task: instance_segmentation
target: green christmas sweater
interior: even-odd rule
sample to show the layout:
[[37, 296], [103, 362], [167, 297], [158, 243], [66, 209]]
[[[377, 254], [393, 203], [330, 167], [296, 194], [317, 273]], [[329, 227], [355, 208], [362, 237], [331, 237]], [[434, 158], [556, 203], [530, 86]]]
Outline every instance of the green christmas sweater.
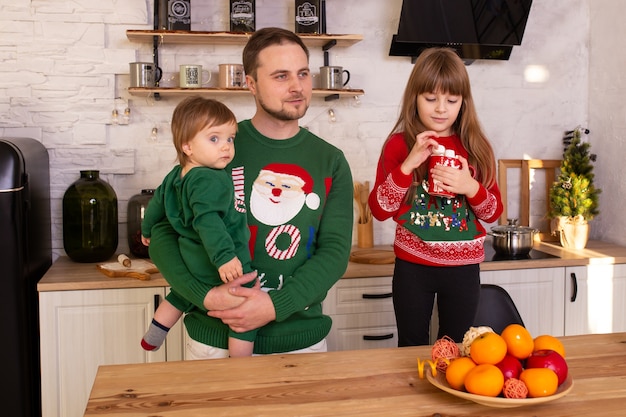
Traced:
[[[231, 173], [235, 192], [235, 205], [239, 211], [246, 214], [249, 227], [253, 269], [257, 270], [262, 287], [270, 296], [276, 312], [276, 320], [259, 329], [255, 342], [255, 353], [264, 354], [285, 352], [305, 348], [322, 340], [330, 331], [332, 319], [322, 313], [321, 303], [329, 290], [344, 273], [347, 266], [352, 240], [353, 216], [353, 183], [348, 163], [340, 150], [303, 128], [294, 137], [283, 140], [274, 140], [260, 134], [253, 126], [250, 120], [241, 121], [235, 141], [235, 158], [226, 170]], [[206, 294], [212, 287], [192, 277], [177, 261], [180, 257], [172, 242], [172, 232], [166, 225], [160, 224], [153, 228], [150, 252], [152, 258], [162, 256], [170, 259], [162, 265], [157, 265], [174, 290], [195, 305], [185, 316], [185, 325], [191, 338], [207, 345], [226, 348], [228, 329], [220, 320], [207, 316], [202, 305]]]
[[[244, 272], [252, 272], [248, 247], [249, 234], [245, 215], [235, 208], [232, 180], [226, 171], [202, 167], [192, 168], [183, 178], [181, 165], [176, 165], [166, 176], [162, 183], [156, 190], [144, 214], [142, 225], [142, 235], [151, 238], [152, 227], [165, 218], [177, 233], [181, 256], [190, 273], [196, 278], [212, 286], [223, 284], [217, 269], [237, 256], [242, 265]], [[188, 311], [192, 305], [173, 291], [167, 296], [167, 300], [181, 311]], [[255, 331], [243, 333], [230, 332], [232, 337], [250, 341], [254, 340]]]

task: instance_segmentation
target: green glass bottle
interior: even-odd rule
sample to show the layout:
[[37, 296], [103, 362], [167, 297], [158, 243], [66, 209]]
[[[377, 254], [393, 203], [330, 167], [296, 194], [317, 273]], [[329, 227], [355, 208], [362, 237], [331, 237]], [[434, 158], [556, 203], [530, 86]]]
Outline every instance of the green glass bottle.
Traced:
[[63, 198], [63, 239], [65, 252], [74, 262], [98, 262], [105, 261], [111, 258], [118, 246], [118, 219], [117, 196], [112, 187], [105, 181], [99, 178], [99, 171], [95, 170], [80, 171], [80, 178], [72, 184], [66, 191]]

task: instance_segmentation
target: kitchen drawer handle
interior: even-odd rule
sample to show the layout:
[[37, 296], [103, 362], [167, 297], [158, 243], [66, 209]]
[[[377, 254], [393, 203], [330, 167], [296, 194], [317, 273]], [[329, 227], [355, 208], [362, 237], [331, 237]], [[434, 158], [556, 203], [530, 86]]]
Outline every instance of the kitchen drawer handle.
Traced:
[[379, 299], [390, 298], [392, 297], [392, 293], [390, 292], [391, 293], [373, 294], [362, 294], [362, 298], [365, 299]]
[[389, 333], [391, 334], [380, 335], [376, 336], [366, 335], [363, 336], [363, 340], [368, 341], [375, 341], [392, 339], [394, 335], [393, 333]]
[[575, 273], [571, 273], [572, 289], [572, 294], [570, 300], [571, 302], [575, 302], [576, 301], [578, 288], [577, 282], [577, 278]]
[[160, 295], [158, 294], [154, 294], [154, 307], [155, 313], [160, 303]]

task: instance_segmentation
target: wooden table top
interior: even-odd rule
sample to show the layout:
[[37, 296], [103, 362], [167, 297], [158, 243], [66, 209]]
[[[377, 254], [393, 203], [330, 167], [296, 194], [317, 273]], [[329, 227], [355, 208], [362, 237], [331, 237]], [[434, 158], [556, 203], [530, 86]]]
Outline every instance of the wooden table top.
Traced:
[[269, 356], [215, 360], [101, 366], [98, 371], [84, 416], [152, 416], [175, 417], [216, 416], [442, 416], [623, 416], [626, 402], [626, 333], [605, 334], [563, 337], [570, 372], [574, 382], [573, 390], [562, 398], [544, 404], [514, 408], [493, 408], [460, 399], [435, 387], [417, 374], [416, 358], [428, 359], [430, 355], [430, 346], [416, 347]]

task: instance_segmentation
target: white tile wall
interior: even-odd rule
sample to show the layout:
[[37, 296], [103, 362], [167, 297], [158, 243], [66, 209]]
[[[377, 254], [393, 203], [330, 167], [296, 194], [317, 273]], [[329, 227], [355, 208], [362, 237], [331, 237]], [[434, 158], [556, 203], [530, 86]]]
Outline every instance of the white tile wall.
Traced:
[[626, 26], [622, 24], [625, 14], [622, 1], [618, 0], [589, 1], [591, 28], [590, 36], [589, 85], [589, 96], [588, 111], [593, 140], [592, 152], [598, 154], [598, 160], [595, 165], [596, 183], [604, 189], [599, 198], [600, 214], [592, 221], [591, 230], [596, 236], [600, 236], [605, 240], [626, 245], [626, 235], [624, 225], [621, 221], [623, 214], [622, 209], [626, 203], [626, 182], [623, 178], [624, 160], [626, 153], [626, 107], [625, 103], [626, 91], [626, 54], [621, 43], [626, 37]]
[[[63, 254], [61, 201], [64, 191], [78, 176], [81, 169], [98, 169], [118, 193], [120, 218], [120, 251], [126, 251], [126, 208], [128, 199], [143, 188], [155, 187], [174, 163], [174, 152], [170, 142], [169, 119], [178, 99], [165, 98], [160, 101], [128, 95], [128, 62], [153, 59], [151, 44], [131, 43], [126, 37], [126, 29], [152, 29], [152, 1], [0, 0], [0, 135], [31, 136], [42, 141], [50, 152], [52, 185], [53, 245], [55, 256]], [[560, 158], [562, 131], [588, 122], [590, 3], [597, 4], [589, 0], [534, 0], [522, 46], [514, 48], [510, 61], [500, 62], [476, 62], [468, 68], [480, 117], [496, 151], [496, 157], [513, 159], [530, 158], [556, 159]], [[364, 34], [364, 40], [349, 48], [335, 48], [330, 51], [330, 64], [343, 66], [351, 71], [350, 87], [366, 90], [357, 107], [353, 98], [330, 102], [317, 97], [301, 123], [345, 151], [356, 181], [372, 180], [381, 145], [396, 119], [399, 104], [411, 67], [410, 59], [387, 56], [391, 35], [396, 32], [402, 0], [327, 0], [328, 33]], [[199, 63], [212, 71], [214, 84], [218, 63], [240, 62], [241, 47], [167, 45], [162, 47], [159, 59], [166, 78], [171, 77], [181, 63]], [[227, 0], [211, 1], [192, 0], [192, 30], [228, 30]], [[293, 29], [294, 2], [290, 0], [257, 0], [257, 27], [275, 26]], [[540, 86], [526, 83], [523, 77], [524, 67], [530, 64], [545, 65], [551, 74], [549, 80]], [[253, 116], [254, 105], [251, 97], [224, 97], [239, 119]], [[375, 224], [375, 243], [392, 243], [394, 226], [390, 222]], [[109, 125], [111, 112], [115, 108], [121, 113], [127, 105], [131, 108], [132, 122], [127, 126]], [[311, 68], [315, 71], [324, 62], [321, 50], [311, 50]], [[330, 107], [335, 110], [337, 121], [329, 124], [326, 112]], [[153, 127], [158, 129], [157, 140], [150, 139]], [[620, 0], [604, 0], [596, 3], [618, 4]], [[615, 15], [624, 14], [616, 8]]]

